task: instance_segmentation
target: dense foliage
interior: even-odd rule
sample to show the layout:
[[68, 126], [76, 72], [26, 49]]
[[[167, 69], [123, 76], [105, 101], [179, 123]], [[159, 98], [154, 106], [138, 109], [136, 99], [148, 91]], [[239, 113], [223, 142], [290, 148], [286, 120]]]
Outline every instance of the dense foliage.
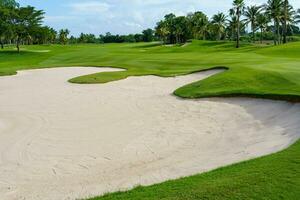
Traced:
[[[183, 43], [190, 39], [228, 40], [232, 40], [236, 41], [236, 46], [239, 47], [239, 43], [241, 39], [250, 40], [254, 42], [257, 41], [257, 32], [260, 31], [259, 39], [262, 43], [265, 40], [274, 40], [274, 44], [286, 43], [288, 40], [288, 36], [300, 33], [299, 28], [295, 25], [300, 22], [300, 10], [296, 11], [293, 9], [288, 0], [268, 0], [266, 4], [257, 6], [258, 5], [248, 6], [246, 7], [244, 0], [234, 0], [232, 9], [230, 9], [228, 15], [221, 13], [214, 14], [210, 20], [204, 13], [200, 12], [191, 13], [186, 16], [180, 16], [178, 17], [173, 14], [169, 14], [164, 17], [164, 19], [157, 23], [155, 30], [158, 37], [164, 42], [173, 44], [178, 43]], [[251, 30], [251, 34], [245, 33], [249, 26]], [[270, 38], [270, 33], [272, 34]]]
[[19, 52], [19, 44], [35, 44], [54, 43], [56, 36], [56, 31], [48, 26], [41, 26], [44, 15], [44, 12], [41, 10], [37, 10], [31, 6], [24, 7], [20, 7], [16, 1], [12, 0], [0, 0], [0, 38], [1, 48], [4, 48], [4, 44], [15, 44]]
[[[63, 29], [57, 32], [52, 28], [42, 25], [42, 21], [44, 17], [44, 11], [35, 9], [33, 6], [22, 7], [14, 0], [0, 0], [0, 43], [2, 50], [5, 44], [15, 44], [19, 52], [19, 45], [59, 43], [59, 44], [92, 43], [112, 43], [135, 42], [148, 42], [160, 40], [167, 44], [184, 43], [190, 39], [209, 40], [229, 40], [236, 41], [236, 47], [240, 47], [240, 40], [249, 41], [254, 42], [260, 40], [261, 44], [265, 40], [273, 40], [275, 44], [285, 43], [289, 41], [298, 41], [299, 37], [293, 36], [300, 33], [299, 27], [296, 26], [300, 21], [300, 8], [296, 12], [290, 4], [288, 0], [268, 0], [266, 4], [260, 5], [246, 6], [243, 0], [234, 0], [232, 7], [227, 14], [218, 12], [210, 18], [204, 13], [199, 11], [194, 13], [190, 13], [186, 16], [177, 16], [171, 13], [165, 16], [164, 19], [158, 22], [154, 30], [148, 28], [139, 34], [119, 35], [114, 35], [108, 32], [104, 35], [98, 35], [81, 33], [79, 37], [69, 36], [70, 32], [68, 29]], [[248, 27], [251, 32], [247, 33]]]
[[79, 37], [77, 37], [71, 36], [69, 40], [71, 44], [78, 43], [122, 43], [126, 42], [130, 43], [135, 42], [151, 42], [158, 39], [154, 37], [154, 30], [150, 29], [147, 29], [142, 32], [142, 34], [138, 34], [120, 35], [114, 35], [109, 32], [104, 35], [101, 35], [98, 37], [93, 34], [87, 34], [81, 33]]

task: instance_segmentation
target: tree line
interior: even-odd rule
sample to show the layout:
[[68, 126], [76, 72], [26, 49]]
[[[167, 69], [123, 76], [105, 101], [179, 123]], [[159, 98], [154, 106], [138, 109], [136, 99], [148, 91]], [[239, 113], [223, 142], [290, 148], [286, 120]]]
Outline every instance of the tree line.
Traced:
[[128, 42], [126, 43], [141, 42], [151, 42], [158, 39], [154, 34], [154, 30], [150, 29], [143, 30], [141, 34], [133, 34], [123, 35], [115, 34], [117, 35], [112, 34], [109, 32], [104, 35], [99, 35], [98, 37], [93, 34], [89, 34], [81, 33], [79, 37], [70, 36], [69, 43], [73, 44], [76, 43], [121, 43]]
[[[288, 42], [288, 40], [293, 39], [292, 35], [300, 33], [299, 27], [297, 25], [300, 21], [300, 9], [296, 10], [291, 6], [288, 0], [268, 0], [264, 5], [256, 5], [246, 6], [243, 0], [234, 0], [231, 9], [226, 13], [219, 12], [210, 18], [204, 13], [200, 11], [183, 16], [177, 16], [171, 13], [165, 16], [164, 19], [158, 22], [154, 30], [148, 28], [139, 34], [120, 35], [108, 34], [96, 36], [92, 34], [81, 33], [78, 37], [70, 36], [70, 32], [67, 28], [57, 31], [50, 27], [42, 25], [45, 12], [30, 6], [22, 7], [14, 0], [0, 0], [0, 43], [2, 50], [5, 44], [14, 44], [19, 52], [20, 45], [60, 43], [58, 44], [77, 43], [112, 43], [135, 42], [149, 42], [159, 40], [169, 44], [184, 43], [189, 39], [210, 40], [229, 40], [236, 41], [236, 47], [240, 47], [240, 41], [244, 40], [253, 42], [267, 40], [273, 40], [275, 45]], [[250, 27], [251, 32], [247, 33], [248, 27]]]
[[[165, 43], [173, 44], [186, 42], [188, 39], [215, 40], [231, 40], [236, 41], [236, 48], [240, 47], [240, 43], [241, 39], [251, 40], [253, 42], [258, 41], [257, 36], [262, 43], [264, 39], [273, 40], [275, 45], [288, 42], [288, 36], [292, 36], [294, 34], [300, 34], [299, 27], [295, 26], [300, 22], [300, 9], [294, 10], [288, 0], [268, 0], [264, 5], [256, 5], [246, 6], [244, 0], [234, 0], [231, 8], [227, 14], [220, 12], [214, 15], [209, 19], [207, 15], [202, 12], [191, 13], [186, 16], [177, 16], [171, 13], [165, 16], [164, 19], [158, 22], [155, 31], [156, 35]], [[247, 34], [247, 27], [250, 27], [251, 33]]]
[[56, 31], [48, 26], [42, 26], [42, 22], [44, 14], [43, 10], [38, 10], [31, 6], [21, 7], [16, 1], [12, 0], [0, 0], [0, 42], [2, 50], [5, 44], [15, 44], [18, 51], [20, 50], [20, 44], [42, 44], [48, 42], [53, 42], [56, 38]]
[[22, 7], [14, 0], [0, 0], [0, 44], [2, 49], [4, 48], [4, 44], [12, 44], [16, 45], [17, 50], [20, 51], [20, 45], [41, 44], [64, 44], [71, 43], [69, 44], [80, 43], [112, 43], [135, 42], [150, 42], [156, 39], [154, 34], [154, 30], [150, 29], [146, 29], [140, 34], [118, 35], [114, 35], [110, 33], [106, 33], [105, 35], [99, 35], [98, 37], [93, 34], [89, 34], [81, 33], [79, 37], [75, 37], [73, 36], [69, 37], [70, 33], [69, 29], [62, 29], [57, 31], [50, 27], [42, 25], [44, 17], [44, 11], [37, 9], [31, 6]]

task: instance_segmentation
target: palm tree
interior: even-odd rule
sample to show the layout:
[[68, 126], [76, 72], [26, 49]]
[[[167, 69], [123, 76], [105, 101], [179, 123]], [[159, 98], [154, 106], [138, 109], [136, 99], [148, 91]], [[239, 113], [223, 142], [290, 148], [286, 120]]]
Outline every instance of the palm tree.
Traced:
[[204, 13], [200, 12], [194, 12], [196, 13], [192, 13], [187, 16], [187, 19], [189, 26], [191, 36], [196, 39], [201, 39], [205, 40], [206, 38], [206, 29], [208, 28], [208, 24], [209, 24], [208, 18]]
[[281, 0], [268, 0], [267, 4], [265, 4], [265, 6], [266, 14], [272, 18], [274, 25], [274, 45], [279, 44], [280, 40], [280, 21], [282, 17], [282, 7], [284, 2]]
[[162, 40], [165, 45], [167, 42], [168, 36], [170, 33], [169, 28], [168, 30], [167, 23], [165, 21], [161, 21], [157, 23], [156, 31], [156, 35], [158, 35]]
[[284, 0], [283, 4], [282, 15], [281, 22], [282, 20], [282, 29], [283, 43], [286, 43], [287, 41], [287, 30], [290, 25], [296, 23], [295, 20], [295, 12], [292, 6], [290, 5], [288, 0]]
[[295, 17], [295, 23], [300, 23], [300, 10], [299, 8], [296, 12]]
[[268, 24], [270, 21], [268, 17], [264, 14], [259, 14], [257, 17], [257, 25], [260, 30], [260, 40], [262, 44], [263, 38], [263, 34], [266, 30], [268, 26]]
[[244, 15], [245, 16], [247, 21], [246, 22], [246, 23], [250, 23], [251, 25], [252, 34], [253, 38], [253, 42], [255, 42], [255, 34], [257, 27], [257, 18], [260, 13], [261, 7], [259, 6], [254, 5], [254, 6], [247, 7], [245, 12]]
[[186, 26], [187, 22], [185, 17], [183, 16], [179, 16], [181, 17], [176, 17], [174, 20], [175, 28], [174, 32], [175, 36], [175, 40], [176, 44], [182, 43], [185, 42], [185, 37], [186, 33], [185, 35], [187, 29]]
[[236, 43], [236, 48], [239, 48], [240, 46], [240, 21], [241, 21], [240, 19], [244, 9], [245, 5], [244, 0], [234, 0], [233, 3], [233, 7], [230, 12], [231, 12], [231, 14], [236, 16], [237, 18], [237, 26]]
[[61, 29], [59, 32], [59, 37], [60, 43], [65, 45], [66, 44], [68, 40], [68, 36], [70, 33], [71, 32], [67, 29]]
[[224, 33], [226, 25], [226, 19], [227, 21], [226, 17], [227, 18], [224, 13], [217, 13], [219, 14], [215, 14], [212, 18], [212, 24], [214, 24], [215, 25], [217, 30], [218, 40], [221, 40], [222, 36], [223, 32]]

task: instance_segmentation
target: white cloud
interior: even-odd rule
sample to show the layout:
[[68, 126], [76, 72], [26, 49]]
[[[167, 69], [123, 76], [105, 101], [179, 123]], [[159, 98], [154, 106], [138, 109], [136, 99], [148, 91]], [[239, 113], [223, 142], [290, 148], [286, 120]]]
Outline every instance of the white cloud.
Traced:
[[[47, 14], [45, 21], [46, 24], [57, 28], [69, 28], [72, 34], [77, 35], [81, 32], [89, 32], [99, 35], [97, 34], [108, 32], [116, 34], [123, 34], [140, 32], [144, 29], [149, 28], [153, 28], [157, 22], [169, 13], [174, 13], [177, 15], [185, 15], [190, 12], [198, 11], [202, 11], [210, 17], [217, 12], [226, 12], [231, 8], [233, 0], [66, 0], [62, 1], [60, 0], [42, 1], [38, 3], [33, 3], [38, 1], [34, 0], [20, 0], [20, 2], [30, 2], [31, 5], [40, 5], [39, 8], [45, 10]], [[267, 0], [246, 0], [246, 5], [258, 4], [256, 5], [262, 4], [267, 2]], [[295, 8], [300, 8], [300, 0], [289, 0]]]
[[136, 28], [142, 28], [142, 25], [141, 25], [137, 23], [129, 22], [128, 22], [123, 23], [127, 26], [133, 27]]
[[88, 2], [74, 3], [70, 4], [70, 8], [71, 7], [73, 12], [75, 12], [79, 14], [92, 14], [101, 13], [105, 12], [109, 10], [111, 6], [107, 3], [98, 2], [96, 1], [92, 1]]

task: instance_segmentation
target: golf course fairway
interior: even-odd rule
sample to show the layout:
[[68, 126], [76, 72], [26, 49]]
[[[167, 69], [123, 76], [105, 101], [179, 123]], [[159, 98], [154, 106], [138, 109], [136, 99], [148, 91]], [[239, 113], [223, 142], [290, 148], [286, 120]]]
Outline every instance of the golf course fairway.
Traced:
[[131, 191], [111, 194], [96, 199], [219, 199], [226, 197], [233, 199], [257, 198], [263, 195], [268, 199], [294, 198], [299, 197], [300, 179], [299, 140], [300, 100], [300, 43], [293, 43], [277, 47], [243, 44], [242, 49], [235, 49], [231, 42], [211, 42], [193, 41], [190, 45], [180, 46], [163, 46], [157, 43], [59, 46], [51, 45], [25, 47], [19, 54], [12, 50], [0, 51], [0, 58], [6, 58], [0, 65], [0, 106], [0, 195], [5, 199], [71, 199], [86, 198], [120, 190], [126, 190], [139, 185], [149, 185], [209, 171], [224, 166], [285, 150], [275, 154], [219, 169], [207, 173], [180, 179], [148, 187], [139, 187]]

